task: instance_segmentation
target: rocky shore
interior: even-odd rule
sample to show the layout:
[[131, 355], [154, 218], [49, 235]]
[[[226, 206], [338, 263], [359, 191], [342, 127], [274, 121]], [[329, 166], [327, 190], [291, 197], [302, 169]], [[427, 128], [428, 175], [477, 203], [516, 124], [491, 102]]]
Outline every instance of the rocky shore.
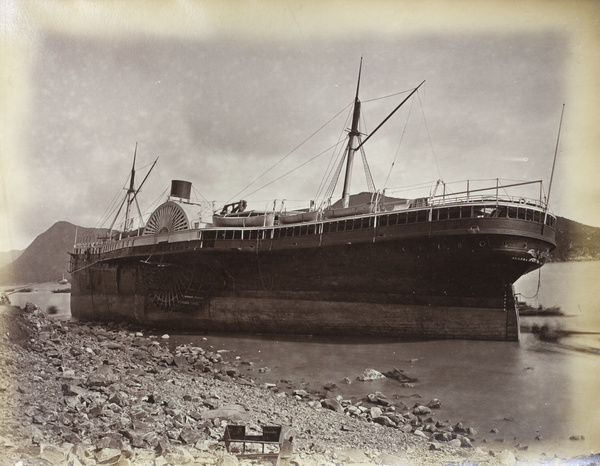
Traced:
[[[255, 382], [252, 377], [260, 370], [253, 363], [211, 348], [185, 345], [170, 350], [167, 335], [156, 337], [126, 326], [61, 321], [47, 315], [32, 304], [23, 309], [6, 306], [1, 307], [0, 388], [0, 465], [64, 464], [81, 465], [278, 464], [317, 465], [350, 464], [516, 464], [520, 452], [494, 448], [477, 440], [477, 433], [473, 428], [437, 419], [436, 412], [442, 407], [439, 399], [408, 405], [378, 392], [370, 392], [366, 381], [364, 398], [349, 400], [331, 396], [329, 390], [319, 392]], [[264, 455], [260, 444], [234, 444], [228, 453], [222, 440], [227, 424], [243, 424], [250, 433], [259, 434], [262, 426], [282, 426], [293, 429], [293, 452], [279, 457], [279, 445], [267, 444]], [[392, 377], [402, 384], [413, 383], [400, 370], [394, 369], [385, 374], [367, 368], [358, 378]]]

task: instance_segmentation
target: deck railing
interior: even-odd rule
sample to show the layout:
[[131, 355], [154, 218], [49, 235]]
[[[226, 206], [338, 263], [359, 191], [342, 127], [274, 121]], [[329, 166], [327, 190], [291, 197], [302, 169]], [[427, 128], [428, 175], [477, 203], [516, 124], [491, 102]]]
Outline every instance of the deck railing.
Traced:
[[[424, 197], [408, 199], [390, 197], [386, 197], [385, 192], [373, 197], [369, 203], [364, 204], [365, 209], [356, 209], [361, 206], [353, 206], [354, 213], [349, 212], [345, 215], [336, 215], [332, 214], [326, 218], [320, 219], [317, 223], [332, 221], [336, 218], [359, 218], [375, 214], [398, 211], [428, 211], [433, 212], [444, 206], [475, 206], [479, 204], [487, 208], [492, 204], [496, 207], [503, 206], [520, 206], [526, 213], [522, 219], [528, 219], [530, 209], [539, 209], [538, 213], [531, 213], [532, 219], [538, 217], [541, 223], [547, 223], [552, 226], [554, 217], [548, 214], [540, 180], [528, 182], [514, 183], [503, 185], [497, 180], [494, 186], [471, 189], [471, 181], [466, 181], [466, 190], [448, 193], [444, 183], [442, 193]], [[244, 227], [215, 228], [187, 230], [160, 235], [153, 235], [141, 236], [141, 230], [126, 233], [118, 232], [82, 235], [77, 237], [74, 247], [75, 253], [104, 253], [119, 249], [135, 246], [149, 245], [166, 242], [188, 241], [203, 238], [202, 231], [239, 229]], [[528, 197], [507, 193], [509, 188], [539, 185], [539, 197], [531, 197], [531, 189]], [[433, 215], [426, 214], [424, 218], [428, 221], [436, 220]], [[549, 221], [545, 221], [546, 213]], [[294, 225], [285, 225], [289, 228]], [[256, 228], [245, 228], [251, 230]]]

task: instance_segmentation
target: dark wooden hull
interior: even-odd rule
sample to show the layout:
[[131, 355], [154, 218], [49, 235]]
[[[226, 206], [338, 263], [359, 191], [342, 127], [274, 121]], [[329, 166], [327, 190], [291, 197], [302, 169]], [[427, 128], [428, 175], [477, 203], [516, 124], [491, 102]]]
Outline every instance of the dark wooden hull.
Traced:
[[71, 309], [74, 317], [92, 320], [125, 320], [144, 325], [166, 326], [198, 331], [318, 334], [352, 334], [409, 338], [442, 338], [518, 340], [518, 318], [515, 307], [512, 285], [519, 277], [543, 265], [549, 251], [554, 248], [554, 230], [541, 224], [516, 219], [480, 218], [384, 226], [374, 221], [371, 226], [342, 231], [326, 232], [321, 221], [305, 235], [282, 237], [268, 228], [251, 239], [220, 238], [218, 234], [190, 236], [185, 240], [167, 235], [157, 236], [152, 244], [138, 245], [97, 253], [80, 253], [73, 256]]

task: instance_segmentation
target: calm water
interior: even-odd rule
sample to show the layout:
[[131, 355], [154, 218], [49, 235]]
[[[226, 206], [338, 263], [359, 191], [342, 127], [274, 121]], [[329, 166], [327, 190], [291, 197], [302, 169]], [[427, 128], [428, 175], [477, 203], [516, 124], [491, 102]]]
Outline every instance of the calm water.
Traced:
[[[435, 397], [442, 401], [442, 409], [436, 412], [436, 418], [473, 426], [478, 432], [476, 445], [496, 450], [522, 445], [530, 446], [521, 456], [545, 452], [549, 457], [585, 454], [600, 451], [600, 336], [592, 334], [564, 338], [559, 344], [542, 342], [530, 333], [523, 333], [520, 343], [463, 341], [406, 342], [320, 339], [307, 337], [212, 335], [171, 335], [170, 344], [192, 343], [207, 348], [230, 350], [230, 354], [254, 361], [254, 371], [249, 374], [257, 381], [270, 382], [288, 380], [293, 388], [321, 389], [325, 383], [335, 382], [340, 388], [332, 394], [358, 398], [374, 391], [380, 391], [388, 397], [402, 401], [410, 407], [419, 401], [427, 403]], [[533, 305], [558, 306], [568, 317], [529, 317], [521, 319], [522, 327], [529, 327], [533, 323], [546, 324], [552, 327], [587, 332], [600, 332], [600, 293], [597, 284], [600, 273], [600, 262], [548, 264], [542, 269], [540, 290], [537, 298], [525, 300]], [[35, 292], [10, 295], [14, 305], [24, 305], [27, 300], [43, 308], [52, 305], [59, 307], [58, 318], [68, 318], [69, 295], [50, 293], [59, 286], [48, 284], [37, 286]], [[395, 381], [360, 382], [355, 379], [367, 367], [384, 372], [395, 367], [418, 380], [413, 388], [403, 388]], [[522, 277], [516, 285], [517, 292], [529, 298], [537, 292], [538, 272]], [[572, 435], [585, 435], [585, 441], [569, 440]], [[353, 380], [349, 386], [340, 382], [345, 376]], [[269, 372], [258, 373], [260, 367], [269, 367]], [[491, 428], [498, 428], [498, 434], [490, 433]]]

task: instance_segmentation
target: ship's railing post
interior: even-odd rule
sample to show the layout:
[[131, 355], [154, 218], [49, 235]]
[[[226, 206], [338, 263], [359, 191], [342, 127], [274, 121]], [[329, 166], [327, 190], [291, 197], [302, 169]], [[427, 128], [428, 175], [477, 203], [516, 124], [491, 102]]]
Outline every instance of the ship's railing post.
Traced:
[[498, 200], [499, 196], [499, 180], [500, 179], [496, 178], [496, 200]]

